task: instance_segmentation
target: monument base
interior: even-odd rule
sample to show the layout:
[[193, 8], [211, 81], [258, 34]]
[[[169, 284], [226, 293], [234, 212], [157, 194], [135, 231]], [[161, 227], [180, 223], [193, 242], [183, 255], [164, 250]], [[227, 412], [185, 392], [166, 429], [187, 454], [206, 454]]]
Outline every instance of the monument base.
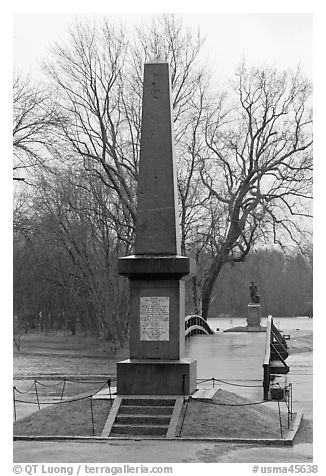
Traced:
[[248, 304], [248, 312], [247, 323], [249, 327], [260, 327], [261, 313], [260, 304], [256, 304], [250, 303], [252, 304]]
[[155, 359], [141, 360], [128, 359], [117, 363], [117, 395], [190, 395], [196, 390], [197, 380], [197, 361], [188, 359], [156, 361]]

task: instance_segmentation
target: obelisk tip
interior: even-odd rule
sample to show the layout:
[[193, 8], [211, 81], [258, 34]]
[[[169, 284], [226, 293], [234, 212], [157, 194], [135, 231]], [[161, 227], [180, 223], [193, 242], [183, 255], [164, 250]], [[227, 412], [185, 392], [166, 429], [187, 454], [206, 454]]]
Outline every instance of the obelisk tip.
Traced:
[[167, 61], [163, 59], [163, 58], [158, 55], [155, 56], [155, 57], [151, 59], [146, 63], [151, 64], [167, 63]]

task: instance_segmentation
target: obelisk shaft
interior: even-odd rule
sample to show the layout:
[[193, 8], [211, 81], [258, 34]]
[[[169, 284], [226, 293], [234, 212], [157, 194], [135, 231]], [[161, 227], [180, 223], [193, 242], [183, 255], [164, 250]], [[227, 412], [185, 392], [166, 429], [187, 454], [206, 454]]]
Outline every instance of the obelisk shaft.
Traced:
[[172, 115], [170, 75], [168, 63], [146, 63], [144, 70], [144, 80], [142, 114], [142, 120], [139, 173], [137, 197], [137, 215], [135, 249], [135, 255], [180, 255], [179, 225], [177, 211], [177, 197], [176, 170], [174, 152], [173, 120]]

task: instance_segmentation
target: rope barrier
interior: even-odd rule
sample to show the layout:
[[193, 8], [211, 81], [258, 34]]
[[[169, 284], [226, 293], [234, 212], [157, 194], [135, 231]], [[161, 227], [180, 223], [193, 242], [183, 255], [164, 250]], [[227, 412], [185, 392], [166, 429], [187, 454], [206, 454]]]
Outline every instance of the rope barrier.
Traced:
[[[46, 387], [53, 387], [63, 383], [63, 387], [65, 387], [65, 386], [68, 381], [73, 382], [79, 384], [88, 383], [92, 383], [88, 381], [77, 381], [70, 379], [66, 378], [68, 379], [61, 380], [57, 383], [52, 385], [48, 385], [43, 383], [38, 380], [34, 380], [33, 384], [31, 386], [28, 390], [24, 391], [19, 390], [16, 386], [14, 387], [17, 392], [21, 394], [26, 394], [30, 392], [34, 387], [35, 389], [35, 382], [40, 385]], [[110, 378], [109, 381], [116, 380], [117, 379], [114, 379]], [[107, 382], [107, 379], [104, 384], [105, 386]]]
[[[84, 400], [92, 397], [92, 395], [86, 395], [88, 396], [78, 398], [78, 399], [65, 400], [61, 401], [59, 401], [61, 400], [49, 402], [51, 401], [45, 402], [39, 402], [40, 405], [44, 405], [61, 404], [73, 402]], [[30, 404], [37, 404], [37, 402], [25, 401], [16, 399], [16, 402]]]
[[220, 403], [208, 401], [207, 400], [194, 398], [190, 396], [189, 399], [192, 399], [190, 400], [201, 402], [218, 406], [223, 406], [238, 407], [249, 406], [267, 403], [267, 401], [252, 402], [243, 404], [234, 404]]
[[22, 391], [16, 388], [18, 387], [15, 386], [13, 387], [15, 391], [16, 391], [21, 394], [26, 394], [30, 392], [30, 391], [34, 386], [34, 381], [30, 388], [26, 391]]
[[[34, 381], [30, 388], [24, 392], [15, 387], [15, 389], [18, 393], [23, 394], [29, 393], [35, 385], [35, 382], [41, 386], [49, 388], [57, 386], [63, 383], [63, 392], [65, 386], [68, 381], [73, 382], [79, 384], [88, 383], [88, 381], [80, 381], [72, 379], [66, 378], [56, 383], [51, 385], [42, 383], [38, 380]], [[223, 383], [227, 385], [242, 387], [253, 388], [260, 388], [262, 385], [251, 385], [239, 384], [212, 377], [213, 378], [201, 379], [197, 379], [197, 383], [204, 383], [212, 381], [214, 387], [214, 383], [217, 382]], [[109, 377], [110, 382], [118, 380], [116, 377]]]
[[212, 381], [213, 383], [213, 388], [214, 386], [214, 381], [219, 382], [229, 385], [234, 386], [252, 388], [261, 388], [262, 386], [262, 384], [258, 385], [251, 385], [237, 384], [233, 382], [230, 382], [215, 378], [216, 377], [211, 377], [213, 378], [205, 379], [197, 379], [197, 383], [204, 383], [210, 381]]
[[204, 383], [212, 380], [212, 378], [207, 378], [209, 379], [197, 379], [197, 383]]
[[89, 398], [91, 398], [101, 390], [107, 385], [107, 380], [104, 385], [101, 386], [98, 390], [91, 394], [86, 396], [80, 397], [75, 399], [71, 399], [59, 401], [45, 402], [35, 402], [19, 400], [16, 399], [15, 401], [21, 403], [37, 404], [41, 405], [42, 404], [46, 405], [53, 404], [61, 404], [66, 403], [80, 401]]
[[241, 387], [254, 388], [261, 388], [262, 385], [250, 385], [238, 384], [214, 378], [212, 379], [214, 380], [228, 385]]
[[67, 380], [65, 379], [63, 380], [62, 380], [55, 384], [49, 385], [43, 383], [37, 380], [34, 381], [37, 382], [39, 385], [50, 388], [53, 387], [57, 386], [61, 384]]

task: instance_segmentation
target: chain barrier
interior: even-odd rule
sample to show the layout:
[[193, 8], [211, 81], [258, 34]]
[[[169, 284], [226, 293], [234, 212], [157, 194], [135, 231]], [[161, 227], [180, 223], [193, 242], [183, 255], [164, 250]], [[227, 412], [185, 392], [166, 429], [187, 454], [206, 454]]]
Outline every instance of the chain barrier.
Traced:
[[15, 391], [16, 391], [20, 394], [25, 394], [29, 393], [34, 386], [34, 381], [33, 383], [29, 389], [25, 391], [22, 391], [16, 388], [18, 387], [15, 386], [13, 387]]
[[189, 399], [192, 399], [190, 400], [201, 402], [218, 406], [222, 406], [239, 407], [256, 405], [261, 404], [268, 403], [267, 401], [263, 401], [253, 402], [241, 404], [232, 404], [213, 402], [203, 399], [198, 398], [194, 398], [190, 396]]
[[57, 383], [51, 385], [45, 384], [37, 380], [35, 380], [36, 383], [42, 386], [50, 388], [53, 387], [58, 386], [67, 380], [65, 379], [63, 380], [62, 380]]
[[[26, 394], [30, 392], [34, 388], [35, 390], [35, 383], [41, 386], [48, 388], [55, 387], [63, 384], [63, 389], [61, 398], [62, 400], [63, 393], [65, 389], [67, 382], [73, 382], [79, 384], [89, 383], [89, 381], [85, 380], [80, 381], [73, 379], [66, 378], [52, 385], [46, 384], [36, 379], [35, 379], [33, 383], [29, 389], [25, 391], [22, 391], [15, 387], [16, 391], [21, 394]], [[212, 377], [213, 378], [201, 379], [197, 379], [197, 383], [205, 383], [211, 381], [214, 387], [216, 382], [218, 382], [233, 386], [252, 388], [257, 388], [262, 386], [260, 385], [251, 385], [237, 384], [233, 382], [230, 382]], [[115, 377], [109, 377], [110, 383], [118, 379]]]
[[55, 401], [49, 402], [51, 401], [45, 402], [34, 402], [21, 400], [15, 399], [15, 401], [20, 403], [45, 405], [54, 404], [61, 404], [83, 400], [89, 398], [91, 398], [108, 385], [108, 381], [106, 381], [98, 390], [93, 393], [89, 395], [73, 399], [74, 398], [60, 401]]
[[[15, 389], [18, 393], [23, 394], [29, 393], [33, 388], [34, 387], [35, 389], [35, 382], [41, 386], [50, 388], [53, 387], [58, 386], [61, 384], [65, 385], [68, 382], [72, 382], [78, 384], [92, 383], [88, 380], [83, 380], [81, 381], [73, 379], [66, 378], [62, 380], [61, 379], [58, 383], [51, 385], [45, 384], [36, 379], [33, 382], [33, 383], [29, 389], [25, 391], [23, 391], [19, 390], [15, 385]], [[111, 382], [116, 380], [116, 378], [109, 377], [111, 378], [109, 379]], [[107, 382], [107, 381], [108, 380], [104, 381]]]
[[215, 378], [216, 377], [211, 377], [213, 378], [205, 379], [197, 379], [197, 383], [204, 383], [210, 381], [212, 381], [213, 387], [214, 389], [215, 387], [214, 383], [217, 382], [223, 383], [228, 385], [241, 387], [252, 388], [261, 388], [262, 386], [262, 384], [258, 385], [251, 385], [237, 384], [233, 382], [230, 382]]

